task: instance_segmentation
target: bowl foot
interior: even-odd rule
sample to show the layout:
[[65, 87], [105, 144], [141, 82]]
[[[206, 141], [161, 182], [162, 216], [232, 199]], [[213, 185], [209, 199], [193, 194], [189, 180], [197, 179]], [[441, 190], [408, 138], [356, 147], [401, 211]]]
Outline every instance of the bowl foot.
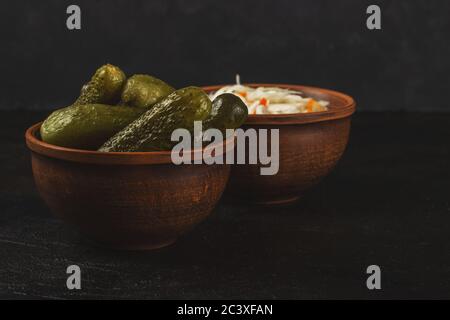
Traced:
[[258, 206], [277, 206], [290, 205], [294, 203], [303, 197], [302, 195], [295, 196], [286, 198], [270, 200], [266, 200], [259, 198], [248, 198], [238, 197], [234, 195], [226, 194], [224, 198], [223, 199], [224, 202], [228, 204], [236, 204], [234, 203], [248, 204]]
[[295, 196], [288, 198], [275, 200], [261, 201], [253, 201], [254, 204], [259, 205], [265, 205], [270, 206], [283, 205], [290, 204], [299, 200], [300, 198], [300, 196]]
[[227, 203], [237, 203], [248, 204], [258, 206], [276, 206], [289, 205], [294, 203], [299, 200], [302, 196], [298, 196], [290, 197], [282, 199], [271, 200], [253, 199], [245, 199], [240, 197], [238, 198], [234, 198], [230, 196], [227, 196], [224, 201]]
[[155, 242], [145, 243], [146, 242], [138, 243], [121, 243], [123, 244], [115, 243], [110, 243], [100, 242], [95, 240], [91, 240], [97, 245], [105, 248], [123, 251], [147, 251], [161, 249], [171, 245], [176, 242], [177, 238], [173, 238], [171, 239], [167, 239], [159, 242]]

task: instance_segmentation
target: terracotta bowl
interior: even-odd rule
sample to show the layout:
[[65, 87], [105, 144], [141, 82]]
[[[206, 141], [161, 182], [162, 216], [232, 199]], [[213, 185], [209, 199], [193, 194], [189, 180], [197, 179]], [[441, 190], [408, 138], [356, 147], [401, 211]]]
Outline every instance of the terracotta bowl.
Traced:
[[[306, 96], [330, 102], [329, 110], [322, 112], [273, 115], [250, 115], [243, 128], [266, 129], [279, 129], [279, 172], [275, 175], [260, 175], [260, 165], [233, 165], [229, 182], [226, 192], [227, 198], [260, 204], [274, 204], [291, 202], [296, 200], [303, 195], [305, 191], [315, 185], [331, 171], [341, 157], [346, 147], [349, 137], [351, 117], [355, 110], [355, 102], [351, 97], [342, 93], [325, 89], [295, 85], [273, 84], [247, 84], [252, 87], [265, 86], [273, 86], [301, 91]], [[208, 92], [216, 91], [224, 85], [203, 87]]]
[[[55, 215], [65, 221], [75, 226], [83, 233], [102, 244], [116, 248], [133, 250], [152, 249], [163, 247], [175, 242], [178, 237], [193, 227], [208, 216], [221, 196], [228, 180], [230, 169], [229, 165], [175, 165], [171, 163], [170, 151], [159, 152], [107, 153], [72, 149], [55, 146], [42, 142], [39, 137], [40, 122], [26, 130], [26, 143], [31, 150], [32, 170], [39, 193]], [[232, 144], [230, 139], [223, 143], [223, 152], [227, 152]]]

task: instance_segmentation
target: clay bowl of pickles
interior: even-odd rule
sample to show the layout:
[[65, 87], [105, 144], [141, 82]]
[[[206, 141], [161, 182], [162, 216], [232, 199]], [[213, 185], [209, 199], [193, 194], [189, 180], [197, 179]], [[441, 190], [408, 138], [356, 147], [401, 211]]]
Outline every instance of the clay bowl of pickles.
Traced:
[[[332, 171], [343, 154], [348, 143], [351, 124], [351, 116], [355, 110], [355, 102], [353, 98], [345, 94], [331, 90], [305, 86], [286, 84], [246, 84], [251, 88], [266, 87], [287, 89], [297, 92], [301, 92], [303, 98], [311, 98], [311, 102], [324, 101], [328, 104], [325, 110], [320, 110], [315, 112], [274, 114], [252, 114], [251, 110], [247, 119], [242, 128], [247, 129], [279, 129], [279, 161], [278, 172], [274, 175], [261, 175], [261, 168], [268, 165], [246, 163], [241, 165], [233, 165], [225, 195], [228, 200], [242, 202], [247, 202], [260, 205], [274, 205], [291, 203], [300, 199], [309, 189], [317, 184]], [[225, 86], [222, 85], [203, 87], [206, 92], [212, 94]], [[269, 151], [272, 142], [268, 134]], [[248, 145], [246, 145], [246, 154], [248, 154]]]
[[[85, 236], [103, 246], [127, 250], [144, 250], [160, 248], [171, 244], [207, 217], [213, 210], [224, 190], [230, 173], [230, 166], [225, 164], [174, 164], [171, 154], [170, 134], [175, 127], [184, 127], [190, 130], [189, 123], [194, 120], [215, 121], [212, 111], [214, 106], [202, 89], [193, 87], [176, 90], [152, 77], [143, 75], [126, 78], [121, 69], [107, 64], [99, 69], [81, 91], [80, 97], [70, 106], [56, 110], [44, 121], [31, 126], [25, 133], [26, 142], [31, 152], [32, 169], [37, 190], [55, 216], [75, 227]], [[215, 156], [229, 152], [234, 138], [229, 138], [219, 143]], [[182, 154], [193, 158], [198, 153], [202, 154], [204, 147], [183, 150]]]

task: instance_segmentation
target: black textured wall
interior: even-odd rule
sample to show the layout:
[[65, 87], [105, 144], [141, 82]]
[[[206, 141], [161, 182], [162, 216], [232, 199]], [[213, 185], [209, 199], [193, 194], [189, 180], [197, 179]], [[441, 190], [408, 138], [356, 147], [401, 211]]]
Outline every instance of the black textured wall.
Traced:
[[[316, 0], [193, 0], [179, 1], [157, 0], [46, 1], [16, 0], [1, 4], [0, 34], [1, 82], [0, 109], [50, 109], [70, 103], [76, 96], [82, 83], [88, 79], [95, 68], [107, 62], [119, 65], [128, 73], [151, 73], [176, 86], [216, 84], [233, 81], [235, 73], [240, 73], [244, 81], [296, 83], [327, 87], [347, 92], [357, 99], [360, 110], [405, 110], [450, 111], [447, 95], [450, 85], [449, 69], [450, 43], [450, 2], [443, 0], [350, 1]], [[382, 31], [368, 31], [365, 25], [368, 4], [379, 4], [382, 9]], [[79, 4], [82, 11], [82, 31], [69, 31], [66, 27], [66, 9], [69, 4]]]

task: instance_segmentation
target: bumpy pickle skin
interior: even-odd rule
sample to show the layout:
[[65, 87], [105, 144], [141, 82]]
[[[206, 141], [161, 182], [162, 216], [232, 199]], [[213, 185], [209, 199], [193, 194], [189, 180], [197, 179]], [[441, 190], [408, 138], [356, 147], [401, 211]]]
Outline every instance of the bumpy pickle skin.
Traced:
[[202, 121], [207, 118], [211, 111], [211, 102], [208, 96], [202, 89], [195, 87], [188, 87], [175, 91], [157, 103], [134, 121], [107, 141], [99, 150], [105, 152], [131, 152], [146, 151], [169, 150], [178, 142], [172, 142], [171, 137], [173, 130], [180, 128], [184, 128], [193, 133], [194, 121]]
[[172, 93], [175, 89], [163, 81], [150, 75], [136, 74], [129, 78], [125, 84], [121, 96], [121, 102], [124, 104], [141, 108], [149, 108], [162, 99]]
[[204, 121], [203, 126], [204, 131], [210, 128], [214, 128], [219, 130], [224, 134], [226, 129], [235, 129], [241, 126], [246, 120], [248, 116], [248, 108], [245, 104], [240, 98], [233, 94], [229, 93], [225, 93], [218, 96], [213, 100], [212, 105], [212, 109], [210, 114], [208, 118]]
[[90, 81], [83, 86], [81, 90], [80, 95], [73, 105], [88, 104], [108, 104], [112, 105], [117, 103], [119, 101], [122, 89], [126, 81], [126, 74], [118, 67], [110, 64], [106, 64], [96, 70]]
[[54, 145], [71, 148], [90, 150], [96, 150], [107, 140], [141, 115], [143, 110], [126, 106], [115, 106], [100, 104], [86, 104], [84, 105], [73, 105], [55, 111], [45, 120], [40, 129], [40, 134], [43, 141]]

